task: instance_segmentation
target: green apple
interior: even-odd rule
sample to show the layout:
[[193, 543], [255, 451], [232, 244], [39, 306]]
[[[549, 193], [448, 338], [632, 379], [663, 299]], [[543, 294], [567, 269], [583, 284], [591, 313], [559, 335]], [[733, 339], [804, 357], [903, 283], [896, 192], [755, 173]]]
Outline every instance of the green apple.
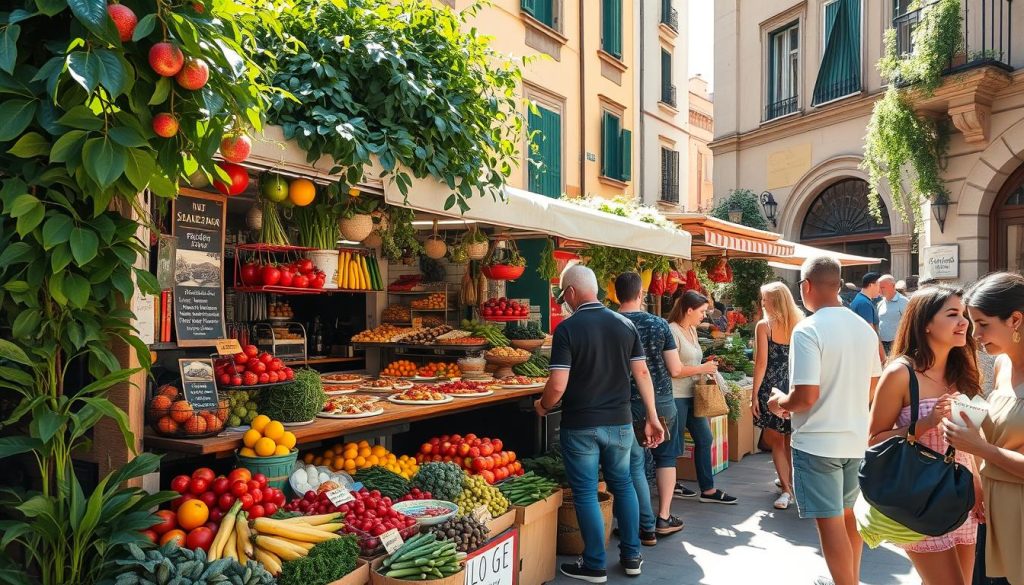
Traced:
[[261, 179], [261, 193], [263, 197], [273, 202], [278, 203], [285, 201], [288, 197], [289, 186], [287, 180], [280, 175], [268, 174]]

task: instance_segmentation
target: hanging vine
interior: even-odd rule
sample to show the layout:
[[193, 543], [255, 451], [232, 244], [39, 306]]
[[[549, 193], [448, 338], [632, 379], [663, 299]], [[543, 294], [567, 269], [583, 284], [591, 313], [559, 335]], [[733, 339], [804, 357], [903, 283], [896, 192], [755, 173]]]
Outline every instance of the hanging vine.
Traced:
[[[886, 30], [886, 51], [878, 66], [881, 75], [889, 84], [885, 94], [875, 104], [865, 139], [863, 167], [868, 173], [870, 211], [877, 219], [881, 218], [879, 187], [884, 179], [893, 191], [893, 205], [903, 218], [918, 228], [922, 225], [921, 204], [928, 198], [935, 202], [948, 202], [949, 193], [941, 176], [944, 158], [948, 148], [949, 134], [947, 122], [914, 112], [913, 100], [922, 96], [930, 96], [942, 82], [942, 76], [951, 56], [963, 50], [961, 28], [961, 4], [959, 0], [940, 0], [924, 10], [919, 23], [913, 33], [914, 52], [907, 55], [899, 55], [895, 29]], [[903, 182], [905, 172], [912, 188], [905, 190]], [[920, 8], [916, 2], [910, 9]]]

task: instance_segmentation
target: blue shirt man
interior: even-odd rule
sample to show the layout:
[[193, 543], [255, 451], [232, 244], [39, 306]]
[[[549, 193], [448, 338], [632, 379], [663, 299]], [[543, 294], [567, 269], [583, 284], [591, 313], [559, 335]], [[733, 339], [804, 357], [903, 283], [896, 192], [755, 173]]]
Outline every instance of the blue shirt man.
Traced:
[[876, 272], [867, 272], [862, 279], [861, 289], [850, 305], [850, 309], [854, 311], [877, 331], [879, 322], [879, 317], [877, 308], [873, 300], [879, 296], [880, 290], [879, 281], [882, 275]]

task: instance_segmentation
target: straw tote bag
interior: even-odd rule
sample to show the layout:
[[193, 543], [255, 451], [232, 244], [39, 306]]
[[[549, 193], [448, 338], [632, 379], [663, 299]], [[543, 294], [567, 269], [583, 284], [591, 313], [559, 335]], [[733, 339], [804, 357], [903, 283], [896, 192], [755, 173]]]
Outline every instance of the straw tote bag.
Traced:
[[728, 414], [729, 410], [724, 394], [724, 389], [720, 386], [720, 382], [714, 377], [705, 374], [701, 376], [694, 388], [694, 416], [701, 417], [711, 418]]

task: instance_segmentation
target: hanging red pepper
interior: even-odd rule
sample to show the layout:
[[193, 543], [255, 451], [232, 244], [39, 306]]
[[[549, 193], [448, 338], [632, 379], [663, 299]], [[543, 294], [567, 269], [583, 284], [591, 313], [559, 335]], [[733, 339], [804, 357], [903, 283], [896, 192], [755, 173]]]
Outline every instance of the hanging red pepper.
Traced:
[[731, 263], [727, 262], [725, 264], [726, 278], [726, 282], [733, 282], [733, 272], [731, 267]]
[[649, 293], [655, 296], [659, 296], [663, 294], [665, 290], [664, 285], [663, 276], [659, 273], [655, 273], [653, 274], [649, 288]]
[[679, 272], [675, 270], [669, 271], [668, 279], [668, 283], [666, 287], [666, 293], [670, 295], [674, 294], [678, 289], [678, 288], [681, 283], [681, 278]]

